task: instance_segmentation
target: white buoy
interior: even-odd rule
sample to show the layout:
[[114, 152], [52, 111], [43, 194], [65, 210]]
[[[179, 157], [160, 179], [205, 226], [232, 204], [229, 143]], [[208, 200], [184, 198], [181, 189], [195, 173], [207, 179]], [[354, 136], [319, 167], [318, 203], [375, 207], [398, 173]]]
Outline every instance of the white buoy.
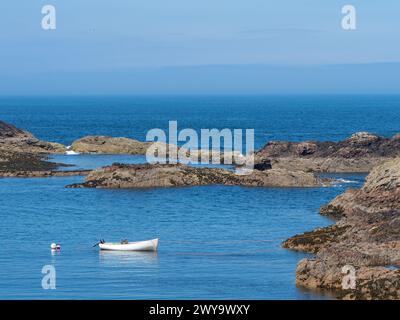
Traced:
[[56, 250], [57, 249], [57, 245], [54, 243], [52, 243], [51, 246], [50, 246], [52, 250]]

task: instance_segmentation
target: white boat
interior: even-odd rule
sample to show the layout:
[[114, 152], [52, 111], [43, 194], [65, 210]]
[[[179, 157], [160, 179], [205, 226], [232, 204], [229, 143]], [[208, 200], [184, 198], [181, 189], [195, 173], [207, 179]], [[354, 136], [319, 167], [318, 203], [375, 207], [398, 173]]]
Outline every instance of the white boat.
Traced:
[[99, 243], [99, 246], [101, 250], [123, 251], [157, 251], [159, 240], [160, 239], [151, 239], [153, 240], [140, 241], [136, 242], [118, 243], [113, 243], [109, 242]]

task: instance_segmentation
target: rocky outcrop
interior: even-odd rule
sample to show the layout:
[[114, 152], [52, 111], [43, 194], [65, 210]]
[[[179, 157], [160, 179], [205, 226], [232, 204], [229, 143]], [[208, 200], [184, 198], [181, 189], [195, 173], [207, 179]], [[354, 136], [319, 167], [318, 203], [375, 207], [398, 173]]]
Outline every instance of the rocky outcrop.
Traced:
[[67, 167], [68, 165], [46, 161], [46, 156], [41, 154], [37, 154], [20, 152], [0, 150], [0, 177], [41, 177], [64, 176], [79, 176], [88, 174], [91, 170], [72, 170], [58, 171], [58, 167]]
[[[285, 242], [283, 246], [291, 249], [316, 253], [315, 259], [304, 259], [299, 263], [296, 273], [296, 281], [298, 285], [313, 288], [338, 290], [339, 297], [349, 299], [400, 299], [400, 243], [400, 158], [383, 163], [374, 168], [367, 178], [363, 187], [358, 190], [349, 190], [335, 199], [329, 204], [321, 209], [321, 213], [340, 219], [335, 225], [292, 237]], [[345, 289], [342, 285], [343, 280], [346, 275], [342, 269], [347, 265], [355, 268], [356, 285], [354, 289]]]
[[311, 232], [306, 232], [303, 234], [294, 236], [287, 240], [283, 243], [283, 247], [297, 251], [313, 253], [317, 253], [322, 248], [328, 244], [337, 243], [338, 239], [348, 228], [348, 226], [341, 226], [334, 225], [323, 228], [319, 228]]
[[41, 141], [28, 132], [20, 129], [10, 124], [0, 121], [0, 177], [19, 176], [30, 176], [36, 174], [43, 174], [43, 172], [49, 172], [63, 165], [46, 161], [46, 154], [64, 153], [66, 149], [62, 144]]
[[34, 171], [40, 171], [51, 170], [57, 168], [59, 164], [45, 161], [43, 156], [35, 154], [19, 152], [2, 150], [0, 148], [0, 171], [3, 172], [9, 172], [9, 173], [21, 171], [21, 172]]
[[400, 158], [388, 161], [373, 169], [366, 179], [364, 186], [358, 190], [351, 189], [340, 195], [332, 201], [326, 206], [321, 208], [321, 213], [328, 216], [337, 216], [340, 211], [339, 217], [348, 215], [356, 210], [370, 214], [384, 214], [388, 212], [395, 214], [400, 214]]
[[38, 139], [28, 132], [17, 128], [10, 124], [0, 121], [0, 152], [9, 151], [15, 152], [34, 153], [63, 153], [67, 150], [62, 144], [42, 141]]
[[92, 171], [86, 178], [85, 183], [68, 186], [72, 187], [109, 188], [137, 188], [160, 187], [194, 186], [209, 185], [236, 185], [254, 187], [309, 187], [322, 186], [325, 182], [317, 178], [313, 174], [302, 172], [297, 172], [278, 169], [273, 169], [266, 171], [254, 171], [250, 174], [246, 175], [239, 175], [227, 170], [218, 168], [195, 167], [179, 164], [151, 164], [135, 165], [113, 164], [113, 165]]
[[303, 259], [298, 265], [296, 273], [296, 281], [297, 285], [306, 287], [312, 289], [317, 289], [322, 288], [333, 291], [339, 299], [354, 300], [396, 300], [400, 299], [400, 270], [392, 270], [384, 267], [362, 266], [356, 268], [355, 289], [349, 289], [343, 290], [343, 279], [346, 274], [345, 270], [337, 266], [328, 266], [320, 260], [313, 260]]
[[98, 136], [87, 136], [75, 141], [71, 146], [72, 150], [81, 153], [93, 153], [116, 154], [124, 154], [141, 155], [145, 155], [148, 148], [152, 143], [148, 142], [143, 142], [136, 140], [128, 138], [120, 137]]
[[319, 172], [370, 172], [372, 168], [388, 160], [400, 156], [400, 140], [397, 135], [392, 138], [387, 138], [381, 137], [365, 132], [360, 132], [354, 134], [346, 140], [338, 142], [322, 142], [314, 141], [298, 142], [276, 141], [269, 142], [260, 150], [255, 155], [256, 163], [270, 159], [273, 167]]
[[19, 171], [6, 170], [4, 171], [0, 170], [0, 177], [5, 178], [9, 177], [14, 178], [36, 178], [57, 177], [80, 176], [84, 176], [90, 173], [90, 170], [67, 170], [63, 171], [53, 170], [41, 170], [27, 171], [23, 171], [19, 170]]

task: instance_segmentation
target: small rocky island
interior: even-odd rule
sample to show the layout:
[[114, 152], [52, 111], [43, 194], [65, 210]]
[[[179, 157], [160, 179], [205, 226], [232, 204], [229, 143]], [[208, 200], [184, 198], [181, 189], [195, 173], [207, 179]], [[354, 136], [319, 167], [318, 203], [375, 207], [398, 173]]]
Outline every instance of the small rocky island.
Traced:
[[[363, 187], [358, 190], [349, 190], [321, 209], [321, 214], [329, 216], [339, 220], [335, 225], [298, 235], [293, 237], [284, 242], [283, 247], [305, 252], [316, 253], [315, 259], [304, 259], [297, 265], [296, 278], [297, 285], [313, 289], [325, 289], [337, 291], [338, 297], [348, 299], [400, 299], [400, 158], [380, 164], [369, 174]], [[342, 286], [343, 275], [342, 268], [346, 265], [354, 266], [356, 273], [356, 286], [354, 290], [344, 290]]]
[[345, 173], [367, 173], [371, 171], [373, 167], [386, 161], [400, 156], [400, 134], [390, 138], [381, 137], [367, 132], [360, 132], [354, 134], [346, 140], [337, 142], [329, 142], [309, 141], [301, 142], [273, 141], [269, 142], [261, 149], [255, 153], [255, 163], [268, 159], [271, 160], [272, 166], [282, 168], [289, 168], [293, 170], [300, 170], [316, 172]]
[[140, 164], [134, 165], [116, 164], [92, 171], [87, 177], [84, 183], [71, 185], [67, 187], [74, 188], [138, 188], [161, 187], [195, 186], [208, 185], [221, 185], [259, 187], [313, 187], [322, 186], [329, 183], [316, 177], [311, 173], [307, 173], [302, 171], [291, 171], [280, 169], [272, 169], [264, 171], [254, 170], [251, 174], [243, 175], [239, 175], [229, 170], [218, 168], [196, 167], [179, 164]]

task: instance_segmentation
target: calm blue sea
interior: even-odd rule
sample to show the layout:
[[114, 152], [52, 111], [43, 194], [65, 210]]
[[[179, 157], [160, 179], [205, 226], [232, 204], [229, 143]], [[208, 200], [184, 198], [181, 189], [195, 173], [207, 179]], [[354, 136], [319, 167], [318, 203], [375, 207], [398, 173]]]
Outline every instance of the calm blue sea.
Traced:
[[[126, 299], [207, 299], [324, 299], [332, 297], [300, 289], [295, 287], [295, 271], [297, 262], [308, 255], [281, 249], [281, 242], [292, 235], [321, 226], [329, 225], [331, 221], [318, 215], [318, 208], [349, 187], [358, 187], [363, 183], [364, 175], [336, 175], [344, 181], [336, 187], [303, 189], [272, 189], [217, 186], [138, 190], [65, 189], [64, 185], [82, 181], [82, 177], [0, 179], [0, 299], [61, 299], [65, 298]], [[76, 139], [89, 134], [102, 134], [143, 139], [150, 128], [168, 128], [168, 120], [177, 120], [179, 128], [255, 128], [256, 147], [260, 147], [271, 139], [309, 140], [340, 140], [357, 131], [369, 131], [388, 136], [400, 132], [400, 96], [196, 97], [48, 97], [0, 98], [0, 118], [32, 132], [41, 139], [69, 144]], [[100, 252], [91, 246], [101, 238], [111, 241], [126, 238], [133, 240], [155, 238], [160, 237], [160, 245], [158, 254]], [[73, 156], [55, 156], [53, 160], [74, 164], [80, 168], [93, 168], [115, 162], [141, 163], [144, 157], [97, 155], [77, 155]], [[41, 289], [43, 265], [53, 265], [56, 269], [56, 290]], [[52, 242], [62, 243], [61, 253], [52, 254], [49, 247]]]

